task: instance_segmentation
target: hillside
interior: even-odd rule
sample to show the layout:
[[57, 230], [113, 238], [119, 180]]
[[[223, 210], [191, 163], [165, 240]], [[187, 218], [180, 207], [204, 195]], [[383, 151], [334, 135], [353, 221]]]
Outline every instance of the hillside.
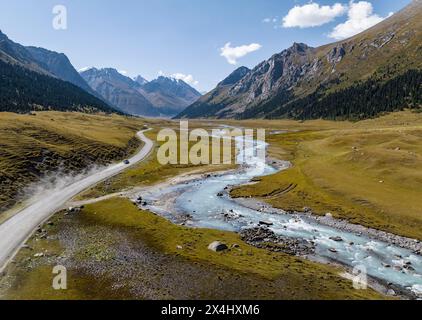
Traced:
[[261, 63], [235, 83], [225, 86], [220, 85], [203, 99], [187, 108], [179, 117], [192, 118], [210, 117], [219, 118], [284, 118], [307, 119], [321, 118], [332, 119], [360, 119], [375, 116], [386, 111], [398, 111], [406, 107], [417, 108], [422, 103], [420, 85], [422, 63], [421, 57], [422, 1], [416, 0], [401, 11], [377, 25], [349, 39], [317, 48], [298, 43]]
[[52, 51], [42, 48], [30, 46], [24, 46], [9, 39], [5, 34], [0, 31], [0, 60], [8, 63], [17, 64], [23, 67], [69, 82], [92, 94], [96, 94], [94, 92], [82, 78], [73, 66], [68, 58], [65, 54]]
[[[34, 115], [25, 115], [3, 112], [0, 116], [0, 134], [2, 138], [0, 144], [0, 187], [2, 191], [0, 195], [0, 212], [4, 212], [18, 201], [30, 195], [30, 191], [25, 189], [31, 184], [40, 181], [46, 182], [50, 172], [55, 174], [49, 178], [59, 177], [63, 174], [76, 174], [90, 168], [94, 165], [104, 165], [114, 160], [123, 159], [136, 150], [139, 146], [139, 140], [135, 138], [135, 134], [144, 123], [142, 119], [118, 116], [94, 115], [75, 113], [45, 112], [38, 112]], [[0, 213], [0, 220], [4, 217]]]
[[95, 96], [95, 92], [91, 89], [74, 68], [66, 56], [43, 48], [26, 47], [9, 39], [5, 34], [0, 31], [0, 87], [1, 91], [0, 102], [0, 111], [6, 111], [22, 113], [37, 110], [79, 111], [84, 112], [115, 112], [117, 111]]
[[107, 113], [118, 112], [101, 100], [91, 95], [80, 88], [70, 83], [31, 70], [18, 65], [9, 64], [0, 60], [0, 111], [7, 111], [11, 112], [24, 113], [37, 110], [77, 111], [90, 113], [97, 112], [105, 112]]
[[71, 83], [77, 86], [91, 94], [95, 95], [95, 93], [83, 79], [73, 66], [66, 55], [62, 53], [59, 53], [42, 48], [36, 47], [25, 47], [31, 53], [33, 58], [37, 61], [39, 65], [52, 74], [60, 79]]
[[0, 31], [0, 61], [4, 61], [3, 62], [21, 66], [31, 70], [53, 76], [49, 72], [41, 67], [37, 62], [29, 51], [23, 46], [10, 40], [5, 34]]

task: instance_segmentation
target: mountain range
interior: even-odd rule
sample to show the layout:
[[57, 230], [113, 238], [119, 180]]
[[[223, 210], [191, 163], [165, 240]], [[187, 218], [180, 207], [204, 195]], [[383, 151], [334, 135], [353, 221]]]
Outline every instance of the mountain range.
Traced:
[[[116, 70], [111, 68], [98, 69], [92, 68], [81, 73], [75, 69], [66, 55], [42, 48], [30, 46], [24, 46], [9, 39], [5, 34], [0, 31], [0, 71], [2, 95], [0, 99], [0, 111], [25, 112], [33, 110], [57, 110], [64, 111], [117, 112], [140, 116], [159, 117], [170, 117], [176, 115], [202, 95], [183, 81], [165, 77], [160, 77], [150, 82], [140, 76], [132, 79], [121, 74]], [[19, 92], [16, 88], [21, 88]]]
[[118, 72], [116, 69], [108, 68], [99, 69], [93, 68], [81, 72], [81, 76], [89, 85], [93, 89], [107, 101], [127, 113], [155, 117], [170, 117], [176, 115], [199, 98], [201, 94], [182, 80], [161, 76], [156, 79], [149, 82], [140, 75], [132, 79]]
[[413, 108], [419, 107], [422, 102], [422, 91], [420, 85], [422, 81], [422, 36], [422, 1], [414, 0], [411, 4], [396, 14], [364, 32], [346, 40], [315, 48], [302, 43], [298, 43], [264, 61], [251, 70], [244, 67], [237, 69], [215, 88], [179, 114], [177, 118], [235, 118], [239, 119], [258, 118], [283, 118], [306, 119], [324, 118], [331, 119], [360, 119], [375, 116], [383, 112], [401, 110], [406, 107]]
[[137, 82], [121, 74], [116, 70], [112, 68], [104, 68], [102, 69], [92, 68], [82, 72], [81, 73], [82, 78], [88, 83], [90, 87], [103, 97], [108, 102], [112, 105], [129, 114], [156, 117], [160, 115], [158, 111], [154, 107], [141, 93], [137, 91], [140, 86]]
[[111, 68], [98, 69], [94, 68], [78, 73], [65, 54], [15, 43], [0, 31], [0, 111], [25, 112], [33, 110], [48, 110], [98, 112], [116, 112], [142, 116], [187, 118], [248, 119], [254, 118], [331, 119], [339, 120], [348, 119], [358, 120], [408, 108], [420, 108], [422, 101], [422, 18], [422, 0], [414, 0], [407, 7], [375, 26], [349, 39], [314, 48], [302, 43], [295, 43], [290, 47], [262, 62], [252, 69], [241, 67], [235, 70], [214, 89], [203, 96], [184, 81], [162, 76], [149, 82], [140, 75], [132, 79]]

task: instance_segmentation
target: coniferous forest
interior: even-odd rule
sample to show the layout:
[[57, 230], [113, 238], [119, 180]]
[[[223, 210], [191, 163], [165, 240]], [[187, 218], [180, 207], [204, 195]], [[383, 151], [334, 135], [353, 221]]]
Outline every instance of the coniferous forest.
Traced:
[[101, 100], [91, 95], [73, 84], [14, 65], [8, 64], [0, 61], [0, 111], [4, 111], [21, 113], [25, 113], [36, 110], [76, 111], [87, 112], [104, 112], [108, 113], [113, 112], [122, 113], [114, 109]]
[[359, 120], [374, 117], [385, 112], [392, 112], [402, 110], [406, 108], [413, 109], [420, 109], [422, 102], [422, 92], [421, 88], [422, 78], [422, 70], [410, 70], [401, 75], [384, 82], [374, 79], [370, 79], [364, 82], [360, 82], [348, 88], [330, 93], [323, 93], [324, 88], [320, 87], [316, 92], [304, 98], [298, 99], [288, 103], [284, 103], [292, 97], [287, 91], [277, 100], [273, 100], [264, 104], [260, 107], [245, 112], [241, 118], [248, 118], [255, 117], [261, 113], [267, 114], [269, 108], [274, 110], [265, 117], [269, 119], [284, 118], [291, 118], [300, 120], [315, 119], [320, 118], [334, 120]]

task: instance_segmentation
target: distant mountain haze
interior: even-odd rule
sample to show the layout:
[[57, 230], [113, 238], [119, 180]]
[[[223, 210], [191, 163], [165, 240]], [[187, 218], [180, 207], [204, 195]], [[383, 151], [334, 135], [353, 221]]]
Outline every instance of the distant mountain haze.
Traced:
[[421, 80], [422, 74], [421, 44], [422, 40], [422, 1], [413, 1], [409, 6], [377, 25], [351, 38], [314, 49], [302, 43], [296, 43], [291, 47], [258, 64], [253, 70], [248, 71], [243, 68], [238, 69], [211, 91], [178, 115], [178, 118], [229, 118], [246, 119], [250, 118], [341, 119], [361, 119], [375, 116], [383, 112], [397, 111], [407, 107], [412, 108], [420, 107], [422, 100]]
[[156, 79], [144, 84], [139, 90], [150, 102], [164, 114], [169, 116], [173, 116], [179, 113], [202, 96], [200, 93], [182, 80], [173, 79], [168, 77], [161, 76]]
[[110, 103], [115, 106], [124, 111], [131, 114], [153, 117], [171, 117], [178, 114], [202, 95], [183, 81], [162, 76], [149, 82], [140, 75], [132, 79], [120, 73], [115, 69], [111, 68], [96, 69], [98, 68], [92, 68], [81, 72], [81, 75], [90, 86], [94, 90]]
[[116, 69], [110, 68], [96, 69], [98, 68], [92, 68], [81, 72], [82, 78], [88, 83], [90, 87], [103, 97], [108, 102], [125, 112], [133, 115], [155, 117], [161, 116], [160, 114], [148, 100], [138, 91], [140, 84], [130, 78], [119, 73]]

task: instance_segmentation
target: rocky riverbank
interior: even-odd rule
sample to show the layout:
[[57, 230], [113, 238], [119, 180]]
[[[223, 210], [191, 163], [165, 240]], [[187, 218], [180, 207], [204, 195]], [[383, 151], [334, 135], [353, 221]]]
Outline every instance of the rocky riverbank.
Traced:
[[301, 256], [306, 256], [314, 253], [315, 247], [313, 243], [305, 240], [295, 239], [285, 237], [277, 235], [272, 231], [268, 228], [264, 226], [260, 226], [255, 228], [249, 229], [245, 229], [240, 232], [241, 238], [244, 242], [259, 248], [264, 249], [275, 252], [281, 252], [292, 255]]
[[408, 238], [383, 231], [370, 228], [360, 225], [353, 224], [345, 220], [334, 218], [329, 212], [324, 216], [320, 216], [314, 215], [311, 208], [304, 208], [302, 212], [288, 212], [273, 207], [264, 202], [254, 199], [238, 198], [233, 200], [242, 205], [248, 208], [266, 213], [277, 214], [290, 214], [294, 220], [295, 218], [299, 219], [304, 218], [308, 220], [312, 220], [317, 223], [343, 231], [353, 233], [360, 236], [365, 236], [371, 239], [380, 241], [406, 249], [410, 250], [417, 255], [422, 256], [422, 242], [416, 239]]

